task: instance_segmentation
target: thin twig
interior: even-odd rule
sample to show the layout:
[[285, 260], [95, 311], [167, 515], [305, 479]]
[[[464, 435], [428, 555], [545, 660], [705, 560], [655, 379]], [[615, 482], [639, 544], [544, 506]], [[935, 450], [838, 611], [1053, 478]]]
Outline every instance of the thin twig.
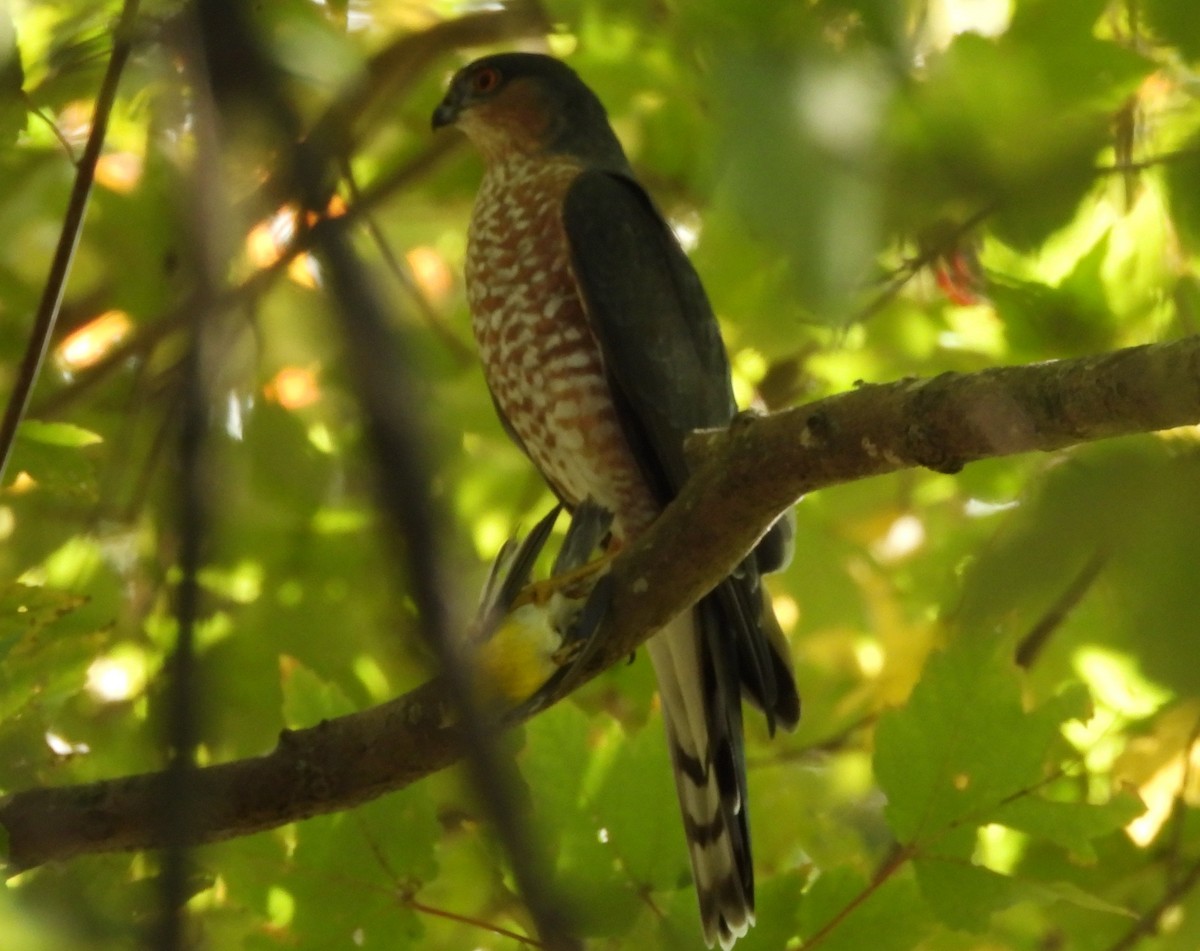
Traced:
[[[366, 211], [360, 211], [364, 226], [376, 245], [386, 265], [422, 316], [427, 327], [446, 347], [451, 356], [460, 367], [472, 366], [475, 361], [475, 352], [456, 334], [446, 325], [417, 284], [409, 270], [399, 259], [373, 215]], [[358, 206], [363, 196], [358, 186], [349, 162], [342, 161], [343, 177], [349, 188], [353, 206]]]
[[10, 458], [18, 427], [23, 417], [53, 334], [74, 256], [80, 237], [98, 162], [122, 72], [132, 50], [134, 25], [141, 0], [125, 0], [115, 32], [111, 56], [95, 104], [92, 125], [75, 177], [51, 267], [35, 317], [29, 341], [0, 426], [0, 485]]
[[26, 91], [22, 90], [20, 94], [26, 110], [47, 125], [72, 165], [78, 167], [78, 160], [70, 143], [55, 121], [50, 117], [39, 107], [35, 105], [32, 98]]
[[484, 932], [511, 939], [525, 946], [540, 949], [548, 949], [550, 946], [530, 936], [521, 934], [492, 923], [423, 903], [411, 897], [404, 897], [404, 904], [416, 912], [470, 926]]
[[850, 323], [855, 324], [864, 322], [874, 315], [896, 296], [899, 292], [916, 274], [939, 258], [951, 247], [952, 243], [975, 228], [996, 210], [993, 203], [979, 209], [956, 226], [943, 240], [934, 243], [903, 263], [900, 267], [894, 270], [884, 288], [854, 316]]
[[1107, 175], [1144, 171], [1181, 161], [1194, 160], [1200, 156], [1200, 149], [1188, 148], [1158, 154], [1141, 160], [1110, 164], [1097, 164], [1094, 169], [1097, 173]]
[[1157, 932], [1162, 915], [1174, 905], [1178, 904], [1200, 881], [1200, 859], [1187, 867], [1183, 874], [1172, 883], [1157, 902], [1139, 916], [1126, 932], [1105, 950], [1108, 951], [1127, 951], [1136, 945], [1144, 938], [1152, 936]]
[[1028, 670], [1037, 660], [1053, 632], [1058, 628], [1091, 588], [1107, 560], [1106, 552], [1096, 552], [1087, 561], [1055, 602], [1037, 621], [1019, 643], [1014, 655], [1015, 664]]

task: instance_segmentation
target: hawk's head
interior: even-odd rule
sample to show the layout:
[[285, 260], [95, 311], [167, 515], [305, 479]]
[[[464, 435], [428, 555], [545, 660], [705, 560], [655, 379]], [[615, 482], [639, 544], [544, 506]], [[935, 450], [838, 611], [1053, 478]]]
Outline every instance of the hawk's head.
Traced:
[[433, 128], [456, 124], [491, 161], [513, 154], [569, 154], [591, 164], [622, 170], [628, 167], [622, 150], [610, 126], [602, 103], [571, 68], [551, 56], [523, 53], [503, 53], [481, 58], [462, 68], [453, 78], [445, 96], [433, 115]]

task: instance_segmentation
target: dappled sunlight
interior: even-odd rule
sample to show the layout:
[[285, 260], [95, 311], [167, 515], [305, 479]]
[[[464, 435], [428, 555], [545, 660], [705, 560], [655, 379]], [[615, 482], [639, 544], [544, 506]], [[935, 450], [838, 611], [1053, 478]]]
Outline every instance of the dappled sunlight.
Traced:
[[318, 422], [311, 425], [307, 430], [307, 437], [309, 444], [323, 454], [331, 455], [337, 450], [338, 444], [332, 431], [328, 425]]
[[949, 329], [939, 332], [938, 345], [946, 349], [969, 351], [986, 355], [997, 355], [1004, 352], [1004, 328], [991, 305], [985, 303], [947, 309], [946, 318]]
[[108, 654], [98, 657], [88, 666], [86, 676], [86, 690], [98, 701], [104, 703], [115, 703], [127, 701], [141, 694], [145, 687], [148, 676], [147, 659], [144, 652], [130, 645], [124, 645]]
[[250, 263], [257, 268], [268, 268], [278, 261], [294, 234], [295, 228], [296, 212], [292, 209], [282, 209], [271, 218], [256, 225], [247, 235], [245, 249]]
[[968, 498], [963, 505], [963, 513], [970, 518], [985, 518], [1015, 509], [1020, 505], [1020, 500], [996, 501], [990, 501], [974, 498]]
[[883, 672], [885, 663], [885, 654], [879, 643], [872, 638], [860, 638], [855, 642], [854, 649], [855, 655], [864, 678], [871, 679], [878, 677]]
[[1181, 807], [1200, 805], [1200, 746], [1197, 741], [1200, 724], [1200, 704], [1194, 698], [1167, 706], [1152, 718], [1148, 726], [1131, 733], [1127, 745], [1114, 765], [1115, 779], [1135, 788], [1147, 809], [1126, 827], [1127, 834], [1139, 846], [1146, 847], [1156, 840], [1169, 822], [1182, 820]]
[[102, 567], [104, 561], [102, 547], [98, 539], [90, 536], [78, 535], [71, 538], [43, 560], [41, 564], [26, 570], [16, 579], [23, 584], [38, 586], [44, 585], [69, 590], [75, 585], [84, 584]]
[[762, 379], [768, 368], [763, 354], [755, 348], [749, 347], [738, 350], [732, 357], [731, 364], [735, 401], [739, 407], [746, 408], [753, 405], [756, 386]]
[[428, 246], [418, 246], [411, 249], [404, 255], [418, 287], [429, 302], [435, 306], [443, 306], [454, 287], [454, 278], [446, 259], [435, 248]]
[[125, 311], [113, 309], [102, 313], [73, 331], [55, 348], [54, 357], [62, 371], [71, 373], [86, 369], [100, 361], [116, 346], [126, 339], [133, 330], [131, 318]]
[[690, 253], [698, 246], [701, 240], [703, 231], [703, 221], [700, 212], [693, 210], [688, 212], [671, 216], [668, 221], [673, 233], [685, 251]]
[[9, 494], [14, 495], [21, 495], [33, 491], [38, 485], [37, 480], [26, 471], [22, 470], [16, 473], [9, 485], [5, 487], [4, 491]]
[[133, 191], [141, 180], [143, 169], [143, 160], [140, 155], [130, 152], [115, 152], [102, 155], [98, 160], [95, 173], [96, 183], [112, 191], [122, 194], [127, 194]]
[[510, 521], [503, 515], [496, 514], [489, 516], [485, 516], [476, 520], [473, 529], [473, 537], [476, 551], [482, 559], [486, 561], [494, 558], [511, 535], [512, 529]]
[[313, 514], [312, 525], [315, 532], [325, 535], [353, 535], [360, 532], [372, 522], [372, 513], [367, 508], [344, 506], [340, 507], [330, 506], [323, 506]]
[[199, 575], [199, 580], [206, 588], [236, 603], [248, 604], [258, 599], [262, 593], [264, 570], [261, 563], [251, 560], [246, 560], [228, 568], [212, 566], [202, 569]]
[[1026, 849], [1029, 839], [1027, 835], [1002, 825], [992, 823], [979, 827], [977, 834], [974, 859], [978, 864], [1002, 874], [1012, 874], [1017, 868]]
[[[295, 283], [310, 290], [320, 285], [320, 265], [309, 252], [292, 248], [300, 223], [300, 211], [297, 206], [289, 204], [280, 208], [270, 217], [253, 226], [245, 237], [244, 252], [248, 263], [255, 269], [265, 270], [275, 266], [288, 254], [287, 275]], [[334, 195], [325, 209], [325, 215], [335, 217], [345, 214], [347, 206], [340, 196]], [[311, 226], [318, 218], [310, 211], [305, 223]]]
[[90, 746], [84, 742], [73, 742], [54, 732], [48, 731], [43, 735], [47, 746], [57, 757], [66, 758], [87, 754], [91, 752]]
[[355, 658], [353, 666], [355, 675], [376, 702], [382, 702], [391, 698], [396, 692], [390, 683], [387, 675], [375, 657], [363, 654]]
[[1099, 775], [1110, 775], [1127, 746], [1126, 731], [1132, 723], [1150, 716], [1172, 698], [1170, 692], [1149, 680], [1142, 674], [1135, 659], [1121, 653], [1095, 646], [1088, 645], [1076, 650], [1073, 662], [1079, 677], [1087, 684], [1095, 705], [1091, 717], [1085, 720], [1072, 720], [1062, 724], [1062, 733], [1082, 754], [1088, 769]]
[[771, 600], [772, 607], [781, 628], [785, 634], [791, 634], [796, 626], [800, 618], [800, 606], [794, 598], [785, 594], [777, 594]]
[[1200, 801], [1200, 783], [1195, 776], [1200, 768], [1200, 747], [1194, 742], [1188, 749], [1182, 751], [1165, 763], [1152, 775], [1137, 787], [1138, 793], [1146, 807], [1146, 812], [1128, 825], [1126, 830], [1133, 842], [1142, 847], [1147, 847], [1154, 841], [1181, 801], [1194, 806]]
[[1082, 647], [1076, 654], [1074, 661], [1078, 674], [1090, 687], [1099, 707], [1126, 720], [1144, 719], [1157, 710], [1171, 698], [1170, 692], [1147, 678], [1140, 672], [1137, 660], [1123, 653], [1092, 646]]
[[926, 540], [925, 526], [918, 517], [909, 512], [898, 517], [888, 528], [885, 535], [875, 540], [871, 547], [872, 553], [877, 560], [885, 564], [894, 563], [913, 555], [922, 548]]
[[321, 394], [318, 372], [314, 367], [283, 367], [263, 387], [264, 396], [289, 410], [298, 410], [313, 406], [320, 398]]
[[[31, 344], [47, 357], [14, 440], [0, 500], [0, 841], [20, 866], [28, 830], [4, 825], [14, 802], [84, 804], [41, 832], [51, 850], [0, 888], [0, 945], [24, 951], [144, 944], [169, 879], [155, 793], [111, 842], [113, 808], [173, 757], [174, 657], [185, 620], [193, 633], [195, 763], [259, 775], [265, 760], [291, 770], [197, 806], [223, 816], [214, 841], [187, 854], [186, 935], [214, 946], [452, 951], [550, 945], [468, 772], [454, 767], [453, 720], [424, 635], [440, 610], [456, 637], [495, 555], [557, 501], [499, 420], [474, 347], [465, 256], [482, 163], [456, 130], [429, 127], [450, 75], [484, 50], [548, 51], [564, 59], [598, 94], [640, 183], [695, 266], [725, 339], [738, 408], [824, 404], [801, 437], [814, 479], [847, 476], [796, 504], [796, 557], [763, 585], [794, 659], [804, 715], [790, 733], [743, 705], [748, 787], [722, 780], [753, 832], [757, 926], [739, 947], [965, 948], [1016, 951], [1188, 942], [1197, 892], [1186, 880], [1200, 845], [1200, 699], [1193, 578], [1200, 559], [1200, 424], [1081, 445], [1072, 433], [1126, 432], [1157, 395], [1151, 373], [1134, 380], [1098, 362], [1097, 380], [1020, 394], [1003, 379], [1050, 380], [1051, 362], [1155, 342], [1170, 357], [1200, 324], [1200, 114], [1194, 87], [1199, 48], [1190, 0], [1104, 5], [1002, 0], [524, 4], [341, 0], [252, 5], [268, 62], [231, 32], [207, 47], [192, 21], [143, 9], [130, 32], [115, 26], [122, 3], [17, 0], [0, 14], [0, 282], [0, 378], [13, 390]], [[668, 708], [642, 647], [502, 737], [497, 751], [521, 771], [514, 798], [581, 947], [649, 951], [702, 944], [661, 712]], [[1062, 448], [920, 468], [864, 478], [830, 454], [860, 441], [883, 384], [945, 376], [948, 403], [928, 408], [953, 421], [959, 382], [987, 383], [976, 418], [996, 447], [1029, 448], [1031, 418], [1046, 419]], [[112, 54], [131, 39], [85, 208], [71, 200]], [[756, 459], [710, 519], [713, 534], [762, 499], [786, 503], [771, 478], [812, 479]], [[753, 676], [762, 658], [712, 631], [698, 677]], [[669, 367], [688, 347], [647, 321], [628, 344]], [[69, 211], [85, 212], [69, 274], [47, 280]], [[412, 533], [378, 511], [379, 485], [412, 493]], [[417, 435], [379, 471], [381, 419]], [[669, 453], [643, 456], [653, 491], [682, 480]], [[930, 436], [919, 397], [896, 435], [924, 448]], [[543, 372], [533, 417], [569, 410]], [[49, 340], [32, 337], [41, 301], [62, 298]], [[524, 381], [540, 372], [510, 339], [505, 368]], [[563, 516], [534, 569], [539, 578], [562, 542]], [[378, 323], [360, 352], [353, 333], [378, 303]], [[529, 246], [496, 246], [518, 275]], [[646, 417], [619, 430], [656, 447]], [[653, 609], [654, 575], [628, 600]], [[1192, 398], [1186, 385], [1161, 396], [1165, 411]], [[397, 358], [380, 379], [366, 351]], [[198, 591], [183, 570], [199, 552]]]

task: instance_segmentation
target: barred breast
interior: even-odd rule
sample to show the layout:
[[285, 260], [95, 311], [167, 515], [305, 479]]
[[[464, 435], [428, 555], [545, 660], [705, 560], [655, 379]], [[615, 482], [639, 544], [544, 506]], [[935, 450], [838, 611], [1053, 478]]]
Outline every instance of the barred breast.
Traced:
[[568, 245], [561, 218], [562, 199], [580, 167], [570, 159], [531, 162], [519, 156], [489, 167], [478, 195], [468, 235], [466, 287], [486, 379], [497, 404], [538, 469], [567, 504], [577, 504], [589, 496], [614, 513], [614, 529], [623, 538], [642, 530], [658, 512], [622, 430], [604, 370], [602, 353], [591, 329], [570, 265]]

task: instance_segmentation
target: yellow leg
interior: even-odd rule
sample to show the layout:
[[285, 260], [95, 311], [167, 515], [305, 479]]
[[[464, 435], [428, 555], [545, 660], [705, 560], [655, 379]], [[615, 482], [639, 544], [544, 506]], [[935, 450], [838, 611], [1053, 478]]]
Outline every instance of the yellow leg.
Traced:
[[560, 594], [569, 599], [576, 600], [586, 595], [595, 584], [597, 579], [608, 571], [617, 551], [611, 550], [592, 561], [566, 572], [541, 581], [534, 581], [521, 590], [513, 604], [514, 608], [527, 604], [543, 606], [556, 594]]

